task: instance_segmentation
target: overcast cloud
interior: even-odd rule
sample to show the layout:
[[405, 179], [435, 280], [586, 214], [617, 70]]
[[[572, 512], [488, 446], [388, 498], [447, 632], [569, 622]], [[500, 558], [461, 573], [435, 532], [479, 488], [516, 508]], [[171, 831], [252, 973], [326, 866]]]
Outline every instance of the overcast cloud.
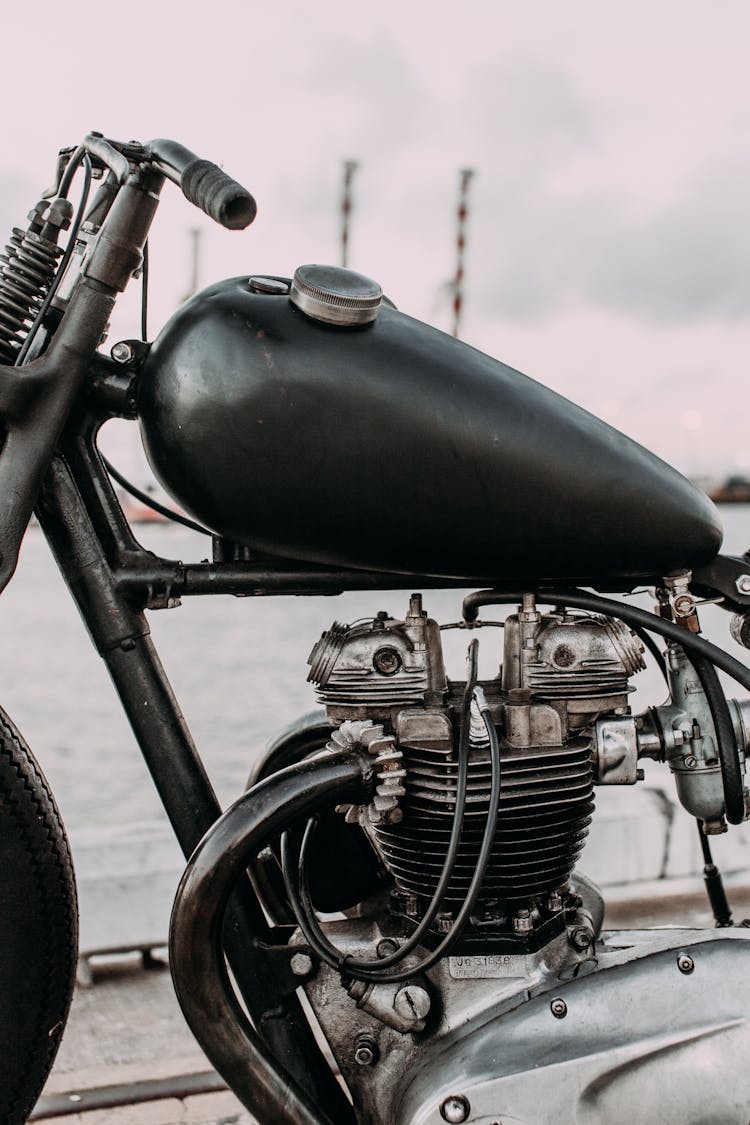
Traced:
[[[403, 309], [448, 329], [459, 168], [474, 167], [467, 255], [465, 338], [594, 409], [687, 470], [742, 465], [746, 457], [744, 372], [750, 347], [750, 104], [746, 57], [750, 11], [744, 3], [705, 4], [635, 0], [623, 8], [584, 0], [532, 3], [383, 0], [371, 9], [339, 0], [277, 4], [232, 0], [211, 9], [193, 0], [134, 1], [121, 9], [72, 0], [64, 6], [7, 4], [3, 10], [4, 56], [0, 85], [7, 107], [1, 123], [0, 222], [18, 223], [50, 178], [55, 150], [94, 127], [119, 137], [173, 136], [223, 165], [257, 193], [261, 210], [255, 226], [241, 237], [218, 230], [167, 190], [152, 241], [152, 325], [163, 321], [185, 292], [191, 226], [202, 230], [203, 280], [252, 271], [290, 272], [303, 260], [337, 260], [341, 162], [358, 158], [351, 246], [352, 266], [377, 277]], [[136, 299], [131, 295], [115, 324], [115, 333], [133, 332]]]

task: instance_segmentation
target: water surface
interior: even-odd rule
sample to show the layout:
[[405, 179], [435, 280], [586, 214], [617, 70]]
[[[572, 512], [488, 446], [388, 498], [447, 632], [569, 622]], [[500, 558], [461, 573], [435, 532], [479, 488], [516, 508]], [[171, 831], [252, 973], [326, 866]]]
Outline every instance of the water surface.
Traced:
[[[153, 786], [110, 682], [57, 571], [41, 531], [33, 526], [26, 535], [17, 574], [0, 601], [0, 701], [25, 735], [53, 787], [71, 834], [87, 826], [104, 827], [154, 819], [162, 814]], [[333, 598], [272, 597], [264, 598], [205, 597], [186, 599], [180, 608], [149, 613], [152, 635], [222, 803], [226, 804], [241, 791], [251, 765], [269, 737], [316, 702], [307, 678], [307, 658], [313, 644], [334, 619], [348, 621], [384, 610], [403, 617], [408, 602], [408, 592], [356, 593]], [[144, 544], [167, 557], [196, 561], [206, 556], [208, 540], [176, 526], [160, 525], [143, 530]], [[722, 508], [726, 529], [725, 551], [739, 552], [750, 543], [750, 504]], [[426, 591], [425, 606], [441, 623], [460, 617], [460, 591]], [[728, 643], [728, 615], [710, 608], [702, 616], [707, 635], [744, 658], [749, 654]], [[494, 674], [500, 659], [501, 631], [488, 629], [480, 634], [483, 676]], [[633, 707], [639, 710], [664, 696], [657, 674], [650, 672], [637, 677]], [[456, 631], [445, 634], [449, 674], [462, 676], [467, 635]], [[494, 609], [484, 616], [500, 616]]]

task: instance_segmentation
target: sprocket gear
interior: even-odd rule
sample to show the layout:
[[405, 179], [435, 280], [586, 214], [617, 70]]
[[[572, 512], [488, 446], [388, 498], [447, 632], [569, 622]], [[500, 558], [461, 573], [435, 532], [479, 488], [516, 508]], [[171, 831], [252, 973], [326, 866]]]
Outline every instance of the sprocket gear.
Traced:
[[363, 747], [373, 758], [378, 783], [372, 800], [367, 806], [339, 805], [337, 811], [344, 813], [347, 822], [376, 825], [396, 824], [401, 821], [403, 814], [398, 805], [399, 798], [406, 793], [403, 783], [406, 773], [402, 763], [403, 756], [393, 735], [385, 733], [383, 724], [374, 724], [367, 720], [346, 720], [334, 731], [327, 747], [328, 751], [335, 752], [357, 746]]

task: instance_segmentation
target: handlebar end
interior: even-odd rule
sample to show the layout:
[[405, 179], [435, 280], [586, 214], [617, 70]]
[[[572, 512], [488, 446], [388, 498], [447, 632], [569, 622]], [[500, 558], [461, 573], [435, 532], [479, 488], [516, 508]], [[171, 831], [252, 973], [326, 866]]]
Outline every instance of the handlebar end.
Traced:
[[227, 229], [236, 230], [243, 229], [251, 224], [257, 214], [257, 205], [255, 199], [247, 190], [221, 170], [217, 165], [208, 160], [196, 159], [185, 168], [181, 177], [181, 187], [186, 198]]

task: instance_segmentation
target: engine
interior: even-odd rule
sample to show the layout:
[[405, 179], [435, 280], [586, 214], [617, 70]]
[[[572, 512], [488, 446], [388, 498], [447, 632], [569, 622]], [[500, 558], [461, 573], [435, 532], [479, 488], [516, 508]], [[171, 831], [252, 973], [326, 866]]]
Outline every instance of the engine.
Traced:
[[[714, 1120], [716, 1105], [735, 1096], [701, 1084], [707, 1050], [750, 1050], [750, 1022], [745, 1017], [747, 992], [728, 971], [728, 959], [740, 956], [741, 929], [603, 932], [604, 903], [598, 890], [577, 868], [593, 813], [597, 785], [633, 785], [644, 776], [638, 760], [647, 757], [668, 763], [681, 802], [707, 835], [727, 829], [719, 741], [708, 693], [682, 645], [670, 641], [663, 657], [647, 638], [670, 686], [667, 703], [634, 716], [628, 704], [632, 677], [644, 667], [642, 638], [618, 620], [556, 607], [542, 614], [531, 594], [504, 620], [500, 673], [478, 682], [475, 640], [470, 643], [466, 683], [447, 679], [439, 627], [414, 593], [402, 621], [385, 614], [328, 629], [311, 651], [309, 677], [333, 727], [329, 749], [360, 747], [372, 756], [376, 782], [369, 805], [338, 807], [359, 842], [365, 835], [382, 877], [378, 887], [345, 916], [323, 923], [332, 958], [315, 946], [308, 913], [294, 909], [302, 940], [313, 940], [305, 991], [357, 1107], [358, 1119], [367, 1125], [440, 1125], [445, 1122], [625, 1121], [645, 1094], [651, 1120]], [[750, 741], [750, 701], [727, 701], [742, 766]], [[343, 828], [326, 854], [327, 868], [340, 872], [347, 845]], [[671, 1083], [663, 1084], [651, 1064], [661, 1042], [670, 1053]], [[684, 611], [686, 592], [676, 579], [669, 593]], [[703, 1028], [708, 993], [717, 1010]]]
[[[533, 952], [563, 930], [582, 903], [568, 882], [585, 842], [591, 817], [600, 756], [598, 748], [613, 738], [620, 748], [619, 767], [627, 756], [627, 745], [617, 734], [617, 722], [628, 715], [629, 677], [642, 668], [642, 646], [625, 625], [608, 619], [567, 613], [564, 607], [543, 616], [530, 595], [505, 623], [502, 668], [497, 678], [481, 683], [499, 739], [502, 771], [497, 827], [485, 879], [460, 943], [463, 952]], [[389, 754], [376, 795], [369, 807], [343, 810], [363, 826], [393, 881], [388, 923], [405, 935], [420, 921], [435, 892], [446, 858], [455, 812], [462, 702], [466, 684], [446, 679], [439, 626], [423, 609], [421, 596], [414, 594], [403, 621], [384, 614], [346, 626], [334, 623], [310, 653], [310, 678], [335, 725], [334, 745], [364, 741], [375, 755]], [[467, 793], [463, 829], [448, 888], [427, 940], [437, 942], [451, 927], [469, 891], [487, 819], [491, 777], [488, 733], [474, 702], [469, 713]], [[604, 737], [600, 720], [610, 718]]]

